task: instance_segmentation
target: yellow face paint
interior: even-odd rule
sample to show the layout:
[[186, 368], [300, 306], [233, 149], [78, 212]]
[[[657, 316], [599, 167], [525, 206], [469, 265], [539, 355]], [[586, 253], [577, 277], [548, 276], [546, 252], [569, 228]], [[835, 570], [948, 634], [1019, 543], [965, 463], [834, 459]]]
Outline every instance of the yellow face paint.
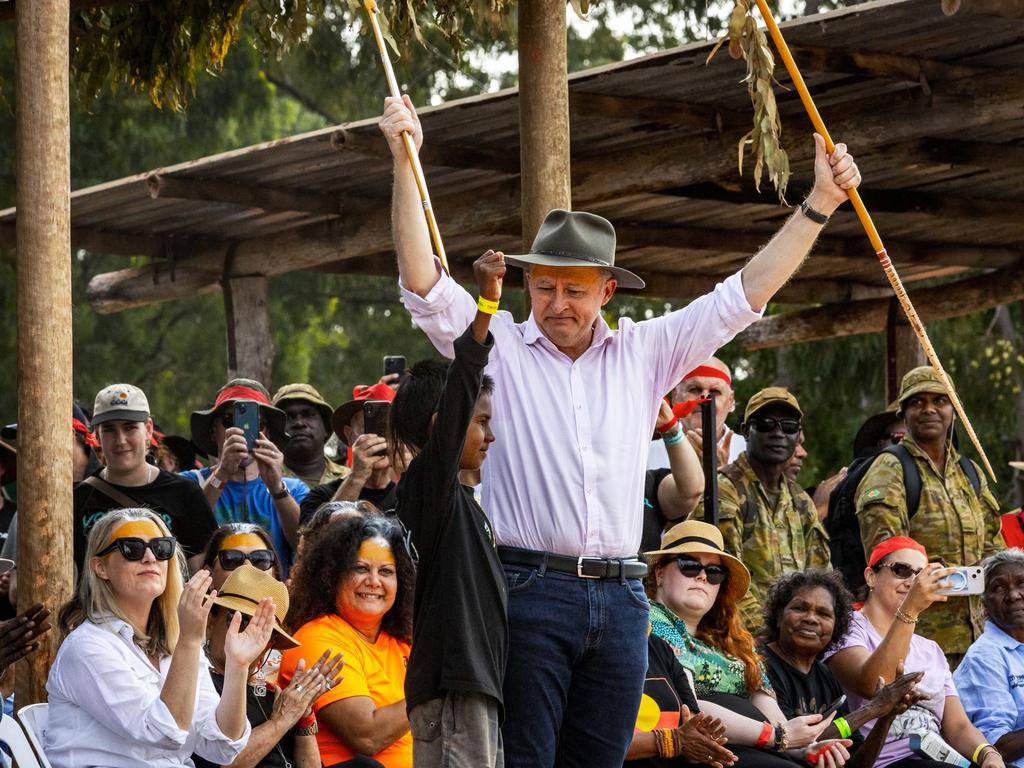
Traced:
[[530, 271], [532, 279], [547, 278], [554, 280], [561, 280], [577, 284], [584, 288], [588, 288], [597, 283], [599, 279], [603, 277], [604, 273], [600, 267], [557, 267], [538, 265], [534, 265]]
[[358, 551], [358, 559], [369, 562], [385, 562], [394, 565], [395, 561], [391, 547], [383, 539], [375, 538], [363, 541]]
[[258, 549], [267, 549], [266, 543], [255, 533], [236, 533], [228, 536], [222, 541], [220, 550], [235, 549], [243, 547], [250, 547]]
[[129, 520], [122, 523], [116, 527], [108, 540], [102, 549], [108, 547], [117, 539], [131, 537], [144, 537], [148, 539], [160, 537], [166, 535], [155, 522], [147, 519], [143, 520]]

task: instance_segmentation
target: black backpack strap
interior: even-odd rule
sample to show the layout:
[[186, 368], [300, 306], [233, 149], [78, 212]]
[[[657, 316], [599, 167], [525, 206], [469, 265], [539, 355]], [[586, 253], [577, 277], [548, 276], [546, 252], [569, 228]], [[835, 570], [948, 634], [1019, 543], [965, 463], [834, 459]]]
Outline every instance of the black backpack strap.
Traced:
[[900, 462], [903, 471], [905, 495], [907, 507], [908, 520], [914, 516], [918, 510], [921, 492], [921, 483], [920, 472], [912, 455], [901, 443], [884, 448], [883, 452], [896, 456]]
[[982, 493], [981, 486], [981, 479], [976, 467], [972, 461], [965, 456], [961, 455], [958, 462], [974, 491], [976, 496], [980, 498]]

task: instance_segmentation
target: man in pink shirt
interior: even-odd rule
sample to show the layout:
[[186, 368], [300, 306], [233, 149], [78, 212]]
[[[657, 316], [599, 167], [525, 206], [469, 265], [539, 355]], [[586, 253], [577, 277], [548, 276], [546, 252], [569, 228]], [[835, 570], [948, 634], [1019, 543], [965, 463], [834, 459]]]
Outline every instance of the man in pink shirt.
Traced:
[[[491, 419], [496, 437], [483, 468], [483, 508], [491, 518], [509, 589], [510, 656], [504, 682], [505, 716], [503, 728], [505, 764], [516, 767], [583, 766], [601, 768], [621, 767], [634, 726], [646, 670], [647, 602], [641, 580], [647, 568], [635, 558], [642, 530], [642, 496], [648, 446], [662, 397], [691, 369], [759, 317], [770, 298], [798, 269], [828, 217], [861, 179], [843, 144], [829, 157], [816, 137], [815, 185], [803, 206], [741, 271], [680, 311], [638, 323], [623, 318], [613, 332], [599, 313], [619, 286], [644, 287], [639, 277], [614, 265], [615, 235], [610, 223], [594, 214], [551, 211], [528, 254], [505, 259], [524, 268], [532, 305], [531, 318], [517, 325], [508, 312], [498, 312], [490, 327], [496, 342], [486, 371], [495, 379]], [[380, 125], [394, 157], [393, 225], [403, 299], [413, 318], [443, 355], [453, 356], [453, 341], [464, 332], [477, 311], [477, 301], [441, 270], [435, 258], [401, 135], [407, 130], [419, 147], [423, 136], [410, 100], [387, 99]]]

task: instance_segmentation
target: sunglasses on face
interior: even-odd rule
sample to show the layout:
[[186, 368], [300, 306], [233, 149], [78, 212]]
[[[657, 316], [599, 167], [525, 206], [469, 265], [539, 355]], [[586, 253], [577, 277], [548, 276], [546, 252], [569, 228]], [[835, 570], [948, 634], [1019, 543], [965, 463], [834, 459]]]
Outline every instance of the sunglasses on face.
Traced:
[[232, 610], [228, 610], [226, 614], [226, 619], [229, 626], [233, 620], [235, 613], [240, 613], [241, 619], [238, 631], [243, 632], [245, 631], [252, 617], [244, 613]]
[[876, 573], [883, 568], [889, 568], [896, 579], [905, 580], [917, 575], [922, 569], [913, 567], [906, 563], [898, 562], [892, 563], [885, 563], [872, 566]]
[[771, 433], [777, 428], [781, 430], [783, 434], [791, 435], [797, 434], [801, 428], [801, 423], [800, 419], [788, 417], [786, 418], [777, 418], [760, 416], [756, 416], [751, 419], [751, 425], [756, 431], [764, 433]]
[[721, 584], [728, 578], [728, 571], [724, 566], [717, 564], [704, 564], [697, 560], [687, 557], [676, 557], [676, 563], [681, 574], [689, 578], [696, 578], [703, 571], [709, 584], [716, 585]]
[[236, 549], [225, 549], [218, 552], [218, 559], [222, 568], [227, 571], [232, 571], [238, 568], [247, 560], [257, 569], [267, 571], [271, 569], [276, 562], [276, 554], [270, 549], [261, 549], [246, 553]]
[[117, 539], [97, 554], [100, 558], [111, 552], [116, 548], [127, 561], [141, 561], [145, 555], [147, 549], [151, 550], [155, 559], [161, 561], [165, 561], [172, 558], [175, 552], [176, 538], [168, 536], [169, 537], [157, 537], [146, 541], [137, 537], [125, 537]]

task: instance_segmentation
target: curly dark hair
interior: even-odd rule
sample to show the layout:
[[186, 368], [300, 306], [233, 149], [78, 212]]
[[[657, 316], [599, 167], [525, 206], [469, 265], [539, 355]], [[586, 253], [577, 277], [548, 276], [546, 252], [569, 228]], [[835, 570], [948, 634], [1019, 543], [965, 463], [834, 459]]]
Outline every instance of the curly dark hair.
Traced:
[[832, 595], [834, 607], [835, 621], [830, 642], [820, 653], [828, 651], [837, 645], [848, 632], [853, 612], [853, 596], [847, 587], [841, 573], [837, 571], [827, 571], [816, 569], [809, 569], [785, 574], [777, 579], [769, 589], [764, 611], [764, 625], [761, 638], [764, 643], [776, 642], [779, 638], [779, 631], [781, 619], [784, 610], [799, 592], [806, 589], [823, 588]]
[[318, 530], [316, 535], [309, 538], [303, 552], [301, 568], [293, 572], [290, 587], [291, 604], [286, 621], [287, 627], [292, 633], [313, 619], [337, 612], [336, 599], [339, 584], [355, 570], [360, 545], [367, 539], [380, 538], [387, 541], [395, 557], [398, 586], [394, 604], [383, 618], [382, 629], [393, 637], [411, 643], [413, 607], [415, 584], [415, 566], [409, 552], [402, 528], [396, 520], [380, 515], [338, 518]]

